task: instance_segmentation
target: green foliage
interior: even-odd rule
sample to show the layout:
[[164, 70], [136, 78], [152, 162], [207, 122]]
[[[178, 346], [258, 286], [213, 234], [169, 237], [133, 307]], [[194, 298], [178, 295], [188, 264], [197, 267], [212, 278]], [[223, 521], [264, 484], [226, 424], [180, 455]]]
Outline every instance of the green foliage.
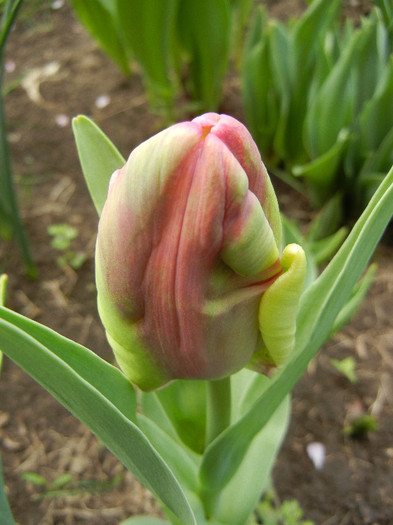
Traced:
[[105, 52], [114, 60], [124, 74], [130, 74], [132, 60], [137, 63], [141, 71], [151, 107], [155, 111], [163, 114], [168, 119], [173, 119], [177, 99], [183, 94], [190, 98], [194, 111], [215, 111], [221, 99], [223, 80], [227, 72], [231, 53], [239, 58], [239, 48], [251, 9], [253, 0], [201, 0], [195, 3], [184, 0], [98, 0], [93, 4], [87, 0], [72, 0], [72, 5], [80, 21]]
[[367, 437], [370, 432], [375, 432], [378, 428], [378, 423], [376, 419], [373, 415], [369, 414], [362, 414], [352, 420], [348, 426], [344, 427], [343, 434], [352, 438], [357, 439], [363, 439]]
[[392, 0], [375, 2], [381, 7], [374, 7], [369, 16], [362, 19], [358, 28], [349, 18], [342, 26], [340, 16], [340, 1], [313, 0], [299, 19], [285, 24], [269, 19], [263, 7], [258, 9], [251, 26], [245, 47], [242, 77], [244, 105], [247, 123], [265, 159], [272, 170], [280, 164], [291, 174], [294, 185], [300, 181], [304, 190], [315, 207], [320, 207], [336, 194], [342, 195], [341, 221], [358, 214], [364, 207], [393, 163], [393, 55], [392, 24], [390, 14], [393, 9]]
[[98, 127], [94, 122], [82, 115], [73, 119], [72, 125], [81, 165], [90, 194], [98, 214], [100, 215], [106, 199], [108, 190], [110, 177], [115, 170], [119, 169], [125, 164], [125, 160], [110, 140]]
[[254, 525], [254, 523], [260, 523], [264, 525], [315, 525], [312, 521], [303, 519], [303, 511], [299, 504], [296, 500], [291, 500], [285, 501], [279, 506], [275, 505], [274, 494], [270, 492], [267, 492], [262, 500], [259, 504], [256, 510], [257, 522], [250, 523], [250, 525]]
[[356, 373], [356, 363], [354, 358], [351, 356], [341, 360], [331, 359], [331, 364], [352, 383], [355, 384], [358, 379]]
[[52, 238], [51, 244], [53, 248], [61, 251], [69, 248], [72, 240], [78, 237], [78, 232], [75, 228], [68, 224], [63, 223], [61, 224], [55, 224], [49, 225], [47, 229], [48, 233]]
[[4, 11], [0, 23], [0, 157], [1, 161], [0, 168], [0, 237], [8, 241], [13, 237], [17, 241], [27, 273], [31, 277], [36, 277], [36, 268], [31, 256], [28, 240], [20, 215], [15, 188], [13, 181], [10, 155], [7, 138], [5, 107], [3, 91], [3, 73], [4, 67], [3, 63], [5, 48], [10, 31], [22, 4], [22, 0], [6, 0], [4, 4]]
[[[0, 458], [0, 515], [2, 518], [2, 522], [6, 525], [15, 525], [15, 523], [8, 501], [5, 484], [3, 476], [3, 470], [1, 456]], [[5, 306], [6, 294], [7, 276], [3, 274], [4, 275], [0, 275], [0, 306]], [[3, 354], [0, 349], [0, 374], [2, 368]]]
[[35, 498], [38, 501], [43, 499], [52, 498], [64, 497], [72, 495], [82, 495], [88, 493], [100, 493], [108, 491], [117, 486], [123, 478], [122, 472], [110, 479], [105, 481], [99, 480], [75, 480], [71, 474], [67, 473], [62, 474], [50, 483], [46, 478], [35, 472], [23, 472], [20, 477], [26, 482], [31, 484], [37, 488], [38, 492]]
[[83, 252], [76, 252], [71, 248], [72, 242], [75, 239], [79, 236], [78, 231], [70, 225], [65, 223], [53, 224], [48, 226], [47, 231], [52, 238], [51, 242], [51, 246], [63, 254], [57, 258], [57, 262], [60, 267], [64, 267], [66, 265], [70, 265], [74, 270], [78, 270], [83, 265], [87, 258], [87, 255]]

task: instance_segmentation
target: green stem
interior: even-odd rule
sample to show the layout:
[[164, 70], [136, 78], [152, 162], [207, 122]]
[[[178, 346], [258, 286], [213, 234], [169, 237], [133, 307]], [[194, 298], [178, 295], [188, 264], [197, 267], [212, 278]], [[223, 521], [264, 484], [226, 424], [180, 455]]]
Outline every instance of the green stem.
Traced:
[[206, 382], [207, 386], [207, 409], [206, 436], [205, 447], [209, 445], [218, 435], [230, 425], [231, 413], [231, 382], [230, 377], [224, 377], [226, 378]]
[[[206, 382], [207, 396], [206, 433], [205, 448], [220, 434], [230, 425], [231, 413], [231, 380], [229, 376], [222, 379]], [[206, 491], [202, 488], [200, 496], [204, 507], [206, 517], [209, 521], [214, 515], [219, 498], [220, 492], [214, 492], [210, 490]]]

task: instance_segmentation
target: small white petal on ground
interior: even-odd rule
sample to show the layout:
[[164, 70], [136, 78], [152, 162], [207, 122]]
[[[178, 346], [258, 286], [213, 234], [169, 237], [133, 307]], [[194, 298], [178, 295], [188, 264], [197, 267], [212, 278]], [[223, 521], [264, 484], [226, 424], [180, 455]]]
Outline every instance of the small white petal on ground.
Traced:
[[96, 98], [95, 103], [96, 107], [100, 108], [104, 108], [110, 104], [111, 100], [109, 96], [105, 94], [102, 94]]
[[307, 445], [307, 454], [317, 470], [321, 470], [324, 466], [326, 454], [326, 448], [322, 443], [318, 442], [312, 442]]

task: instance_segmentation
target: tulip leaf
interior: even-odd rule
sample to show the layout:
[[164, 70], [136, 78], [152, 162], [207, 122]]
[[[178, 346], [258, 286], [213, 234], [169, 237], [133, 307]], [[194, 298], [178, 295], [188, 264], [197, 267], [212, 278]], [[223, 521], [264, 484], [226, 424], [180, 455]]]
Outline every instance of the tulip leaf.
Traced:
[[83, 173], [92, 199], [98, 213], [100, 215], [107, 197], [108, 188], [111, 175], [116, 170], [120, 168], [125, 164], [125, 160], [110, 140], [98, 126], [86, 116], [81, 115], [74, 118], [72, 124], [79, 157]]
[[393, 113], [393, 99], [392, 95], [393, 89], [393, 57], [387, 62], [376, 90], [375, 96], [365, 104], [359, 119], [360, 121], [361, 134], [363, 139], [362, 148], [368, 152], [374, 152], [379, 146], [392, 129]]
[[166, 106], [170, 114], [173, 104], [175, 87], [172, 81], [172, 48], [173, 44], [172, 39], [174, 25], [176, 1], [172, 0], [124, 0], [117, 0], [118, 18], [118, 24], [125, 42], [140, 66], [144, 76], [144, 81], [154, 107]]
[[245, 524], [267, 486], [270, 480], [270, 473], [282, 442], [287, 432], [290, 415], [290, 408], [289, 397], [286, 397], [264, 427], [256, 436], [248, 450], [236, 474], [226, 486], [219, 499], [218, 507], [215, 514], [219, 521], [227, 524]]
[[298, 318], [298, 325], [295, 352], [286, 365], [275, 375], [270, 385], [243, 417], [214, 440], [205, 452], [200, 472], [201, 483], [205, 490], [217, 493], [229, 482], [239, 467], [253, 439], [269, 420], [284, 398], [293, 388], [322, 344], [329, 336], [340, 313], [347, 303], [373, 252], [393, 214], [393, 167], [382, 183], [336, 255], [320, 276], [305, 292], [302, 298]]
[[389, 53], [388, 36], [386, 28], [381, 22], [378, 10], [374, 9], [370, 13], [368, 17], [361, 20], [361, 29], [363, 36], [363, 41], [356, 65], [357, 73], [357, 102], [356, 113], [360, 112], [367, 101], [372, 100], [378, 83], [377, 81], [381, 78], [385, 66], [389, 59]]
[[266, 11], [262, 6], [257, 6], [246, 42], [246, 49], [244, 53], [244, 63], [242, 73], [242, 81], [243, 87], [242, 92], [244, 109], [249, 129], [261, 152], [263, 152], [264, 159], [269, 158], [272, 151], [272, 143], [277, 124], [279, 105], [275, 78], [271, 71], [269, 28]]
[[151, 420], [157, 425], [165, 432], [174, 439], [178, 437], [174, 428], [171, 422], [162, 405], [156, 395], [156, 391], [152, 392], [148, 392], [140, 391], [139, 393], [138, 400], [140, 408], [141, 413], [143, 414]]
[[274, 20], [269, 23], [269, 33], [270, 39], [269, 43], [271, 68], [271, 75], [280, 97], [280, 111], [273, 145], [278, 154], [281, 158], [285, 153], [287, 146], [286, 142], [290, 115], [291, 95], [291, 88], [293, 84], [293, 64], [291, 60], [293, 53], [289, 34], [285, 26]]
[[119, 369], [108, 363], [87, 348], [61, 335], [49, 328], [25, 317], [7, 308], [0, 307], [0, 319], [13, 325], [31, 336], [35, 340], [56, 355], [59, 359], [78, 372], [79, 376], [96, 388], [118, 408], [127, 418], [135, 420], [136, 408], [136, 394], [132, 386]]
[[199, 0], [195, 2], [184, 1], [179, 3], [177, 26], [179, 41], [188, 55], [190, 62], [190, 73], [191, 79], [190, 86], [194, 98], [200, 103], [203, 110], [213, 111], [217, 109], [222, 88], [222, 82], [229, 64], [229, 58], [231, 31], [231, 21], [229, 5], [226, 0]]
[[292, 171], [294, 176], [299, 177], [304, 177], [306, 181], [311, 202], [318, 208], [325, 202], [328, 195], [332, 195], [337, 184], [338, 168], [342, 158], [344, 150], [348, 142], [350, 135], [348, 129], [344, 129], [339, 132], [337, 140], [331, 148], [305, 165], [298, 166], [294, 166]]
[[53, 331], [4, 308], [0, 308], [0, 347], [3, 352], [37, 381], [91, 430], [145, 486], [186, 524], [195, 524], [193, 512], [177, 480], [165, 462], [143, 433], [128, 417], [133, 414], [134, 394], [131, 385], [126, 385], [126, 380], [119, 371], [83, 347], [69, 341]]
[[164, 457], [182, 487], [197, 492], [198, 488], [197, 481], [197, 463], [195, 460], [197, 456], [193, 458], [188, 454], [186, 449], [180, 441], [177, 441], [159, 427], [154, 421], [142, 414], [138, 414], [138, 425], [158, 452]]
[[93, 4], [88, 0], [72, 0], [72, 6], [77, 16], [89, 34], [98, 42], [102, 49], [117, 65], [125, 76], [131, 73], [129, 61], [130, 57], [126, 50], [123, 40], [120, 37], [119, 27], [116, 23], [115, 13], [111, 7], [115, 4], [99, 0]]
[[[338, 60], [310, 105], [305, 121], [305, 141], [311, 158], [316, 158], [330, 149], [336, 142], [340, 131], [348, 126], [352, 122], [355, 105], [353, 94], [356, 90], [356, 78], [354, 65], [364, 39], [364, 34], [359, 31], [354, 33], [351, 41]], [[320, 122], [324, 125], [315, 126], [315, 122]], [[339, 99], [341, 104], [336, 104]]]
[[322, 36], [324, 37], [332, 22], [336, 20], [341, 6], [341, 0], [332, 0], [327, 4], [325, 0], [314, 0], [306, 10], [301, 17], [297, 19], [293, 27], [292, 35], [298, 80], [301, 81], [309, 72], [310, 62], [314, 62], [318, 44]]

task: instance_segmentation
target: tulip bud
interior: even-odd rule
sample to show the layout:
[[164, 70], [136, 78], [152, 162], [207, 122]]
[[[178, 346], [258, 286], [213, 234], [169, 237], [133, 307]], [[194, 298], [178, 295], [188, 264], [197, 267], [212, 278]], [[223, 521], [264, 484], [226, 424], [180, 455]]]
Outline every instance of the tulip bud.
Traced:
[[232, 117], [208, 113], [191, 121], [173, 125], [140, 145], [131, 154], [125, 166], [113, 174], [99, 225], [96, 252], [96, 274], [99, 312], [118, 363], [128, 378], [144, 390], [158, 388], [173, 379], [218, 379], [231, 374], [248, 365], [262, 371], [273, 365], [281, 364], [293, 348], [297, 307], [305, 276], [304, 250], [294, 245], [286, 249], [280, 259], [281, 224], [276, 196], [256, 146], [246, 128]]

